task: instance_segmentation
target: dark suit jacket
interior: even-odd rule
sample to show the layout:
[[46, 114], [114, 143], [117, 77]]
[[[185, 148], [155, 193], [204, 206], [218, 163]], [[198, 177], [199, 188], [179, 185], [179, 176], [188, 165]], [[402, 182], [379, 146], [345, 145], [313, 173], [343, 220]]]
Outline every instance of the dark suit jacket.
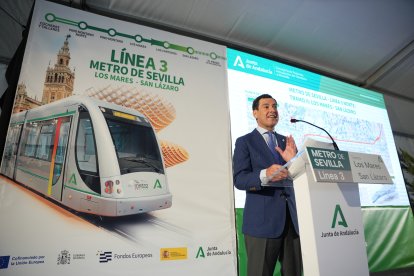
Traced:
[[[296, 231], [298, 233], [298, 226], [294, 191], [292, 187], [276, 188], [278, 187], [261, 187], [260, 171], [267, 168], [278, 161], [272, 154], [261, 134], [255, 129], [250, 133], [237, 139], [235, 145], [233, 160], [233, 179], [235, 188], [246, 191], [246, 200], [244, 209], [243, 228], [243, 233], [251, 236], [263, 238], [277, 238], [283, 233], [286, 217], [286, 201], [282, 194], [284, 191], [287, 195], [287, 199], [289, 211]], [[276, 134], [278, 144], [283, 150], [286, 146], [286, 141], [285, 136]]]

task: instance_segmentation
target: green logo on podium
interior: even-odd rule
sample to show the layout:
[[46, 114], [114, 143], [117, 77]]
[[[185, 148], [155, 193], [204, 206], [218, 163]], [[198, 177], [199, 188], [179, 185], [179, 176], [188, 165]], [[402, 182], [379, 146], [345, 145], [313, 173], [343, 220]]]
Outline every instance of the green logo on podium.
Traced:
[[[339, 225], [340, 225], [344, 227], [348, 227], [348, 225], [341, 209], [340, 205], [338, 203], [335, 208], [332, 224], [331, 228], [335, 228], [337, 223]], [[339, 213], [340, 220], [338, 220], [338, 215]]]

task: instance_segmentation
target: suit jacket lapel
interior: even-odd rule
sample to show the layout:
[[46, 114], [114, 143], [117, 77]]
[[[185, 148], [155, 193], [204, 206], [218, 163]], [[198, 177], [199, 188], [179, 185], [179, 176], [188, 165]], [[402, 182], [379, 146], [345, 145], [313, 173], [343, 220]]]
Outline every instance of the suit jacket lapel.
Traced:
[[282, 149], [284, 149], [285, 148], [286, 140], [282, 135], [276, 134], [276, 138], [278, 143], [278, 146]]

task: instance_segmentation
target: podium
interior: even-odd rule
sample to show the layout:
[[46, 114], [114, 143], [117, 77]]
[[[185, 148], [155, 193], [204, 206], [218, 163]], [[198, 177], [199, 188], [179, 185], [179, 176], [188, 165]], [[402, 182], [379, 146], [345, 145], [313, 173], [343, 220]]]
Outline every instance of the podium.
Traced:
[[293, 179], [298, 217], [304, 273], [305, 276], [347, 276], [351, 275], [362, 276], [369, 276], [369, 272], [361, 210], [358, 183], [387, 184], [392, 184], [391, 178], [380, 155], [367, 154], [333, 150], [331, 144], [321, 142], [309, 139], [305, 143], [304, 147], [290, 163], [288, 169], [290, 175]]

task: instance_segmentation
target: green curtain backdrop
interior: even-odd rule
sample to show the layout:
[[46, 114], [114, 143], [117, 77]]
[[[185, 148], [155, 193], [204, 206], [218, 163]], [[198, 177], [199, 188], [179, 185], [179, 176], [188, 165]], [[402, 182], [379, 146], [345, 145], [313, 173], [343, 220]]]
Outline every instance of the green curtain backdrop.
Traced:
[[[376, 272], [394, 269], [414, 266], [414, 222], [413, 215], [409, 207], [363, 207], [362, 210], [369, 267], [370, 272]], [[243, 208], [236, 208], [236, 219], [238, 246], [239, 276], [246, 276], [246, 253], [244, 243], [244, 239], [241, 229], [243, 217]], [[279, 263], [273, 276], [279, 276]]]

